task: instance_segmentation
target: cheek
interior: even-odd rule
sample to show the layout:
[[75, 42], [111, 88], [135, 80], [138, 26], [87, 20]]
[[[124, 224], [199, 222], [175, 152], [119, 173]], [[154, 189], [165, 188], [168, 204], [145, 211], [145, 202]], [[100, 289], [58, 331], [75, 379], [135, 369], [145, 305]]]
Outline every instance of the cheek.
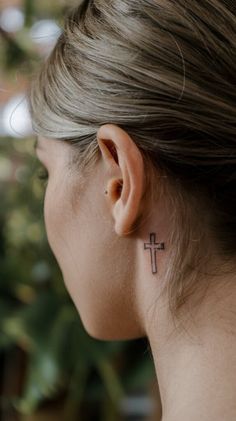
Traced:
[[49, 244], [56, 258], [61, 270], [66, 287], [80, 315], [86, 329], [91, 336], [103, 339], [139, 337], [139, 331], [137, 327], [137, 319], [133, 305], [134, 297], [133, 285], [134, 269], [131, 265], [134, 261], [132, 240], [117, 238], [114, 229], [114, 221], [103, 200], [99, 197], [100, 191], [95, 185], [94, 190], [87, 185], [88, 191], [80, 195], [76, 208], [73, 211], [73, 193], [71, 189], [58, 183], [58, 187], [49, 184], [45, 195], [44, 212], [45, 222]]
[[50, 245], [52, 245], [53, 241], [54, 234], [57, 223], [58, 215], [56, 215], [57, 205], [56, 196], [55, 192], [53, 195], [53, 190], [50, 183], [48, 183], [48, 184], [44, 199], [44, 218], [47, 235]]
[[71, 217], [69, 209], [68, 191], [63, 184], [64, 183], [55, 185], [49, 182], [46, 192], [44, 200], [44, 218], [48, 241], [51, 248], [59, 264], [60, 264], [65, 254], [66, 245], [67, 241], [67, 233]]
[[[81, 266], [81, 256], [86, 246], [86, 242], [87, 236], [83, 239], [85, 223], [80, 220], [81, 212], [80, 213], [80, 217], [74, 213], [73, 206], [73, 193], [69, 182], [67, 183], [59, 180], [56, 184], [54, 180], [50, 180], [46, 192], [44, 202], [44, 219], [48, 242], [53, 253], [61, 270], [65, 284], [72, 298], [77, 294], [78, 283], [77, 280], [83, 264]], [[82, 262], [86, 265], [86, 258], [82, 256]]]

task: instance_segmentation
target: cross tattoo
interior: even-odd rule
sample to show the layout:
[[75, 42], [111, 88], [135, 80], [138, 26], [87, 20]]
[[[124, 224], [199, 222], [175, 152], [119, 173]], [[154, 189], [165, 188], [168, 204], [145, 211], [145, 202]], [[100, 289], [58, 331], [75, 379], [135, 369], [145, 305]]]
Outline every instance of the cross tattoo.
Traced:
[[156, 234], [154, 233], [150, 233], [150, 243], [144, 243], [144, 250], [149, 249], [151, 253], [151, 259], [152, 273], [156, 273], [157, 272], [156, 257], [156, 250], [160, 250], [164, 249], [164, 243], [156, 243]]

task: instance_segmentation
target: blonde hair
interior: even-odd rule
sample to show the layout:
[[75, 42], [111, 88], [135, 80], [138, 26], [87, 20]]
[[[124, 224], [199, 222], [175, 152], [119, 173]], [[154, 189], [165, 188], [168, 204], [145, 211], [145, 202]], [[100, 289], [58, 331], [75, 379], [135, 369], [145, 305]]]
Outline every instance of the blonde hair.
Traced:
[[[68, 140], [73, 147], [75, 165], [79, 165], [80, 169], [90, 171], [99, 156], [96, 134], [100, 126], [106, 123], [116, 124], [126, 130], [143, 153], [149, 187], [145, 193], [146, 199], [151, 193], [153, 200], [159, 200], [162, 194], [168, 194], [173, 209], [169, 244], [170, 255], [165, 281], [171, 312], [176, 317], [182, 306], [192, 294], [204, 289], [204, 283], [200, 282], [211, 253], [220, 256], [223, 262], [235, 261], [236, 249], [236, 135], [236, 9], [232, 1], [208, 0], [201, 2], [193, 0], [138, 0], [86, 0], [70, 11], [65, 19], [64, 29], [55, 47], [32, 84], [30, 95], [31, 112], [35, 131], [45, 137]], [[163, 191], [157, 195], [155, 184], [158, 176], [162, 177]]]

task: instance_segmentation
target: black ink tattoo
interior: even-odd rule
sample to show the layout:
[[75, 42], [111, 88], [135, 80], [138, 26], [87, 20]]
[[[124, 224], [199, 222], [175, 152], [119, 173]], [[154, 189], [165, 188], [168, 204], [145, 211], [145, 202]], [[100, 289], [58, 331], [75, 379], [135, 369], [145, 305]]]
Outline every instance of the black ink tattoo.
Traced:
[[145, 250], [149, 249], [151, 253], [151, 259], [152, 273], [157, 273], [156, 254], [156, 250], [160, 250], [164, 249], [164, 243], [156, 243], [156, 234], [154, 233], [150, 233], [150, 243], [144, 243], [144, 248]]

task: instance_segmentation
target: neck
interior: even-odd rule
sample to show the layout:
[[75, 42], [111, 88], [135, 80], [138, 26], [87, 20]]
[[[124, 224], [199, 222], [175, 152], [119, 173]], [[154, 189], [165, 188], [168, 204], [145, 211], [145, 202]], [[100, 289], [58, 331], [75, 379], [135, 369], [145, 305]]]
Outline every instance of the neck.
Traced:
[[168, 313], [167, 306], [162, 306], [158, 313], [158, 318], [148, 330], [147, 335], [150, 343], [160, 390], [162, 405], [163, 421], [207, 421], [211, 420], [218, 421], [226, 420], [231, 421], [236, 420], [236, 303], [236, 284], [235, 279], [231, 286], [226, 287], [226, 282], [223, 289], [217, 289], [204, 299], [197, 311], [192, 314], [190, 309], [185, 310], [184, 324], [174, 325]]

